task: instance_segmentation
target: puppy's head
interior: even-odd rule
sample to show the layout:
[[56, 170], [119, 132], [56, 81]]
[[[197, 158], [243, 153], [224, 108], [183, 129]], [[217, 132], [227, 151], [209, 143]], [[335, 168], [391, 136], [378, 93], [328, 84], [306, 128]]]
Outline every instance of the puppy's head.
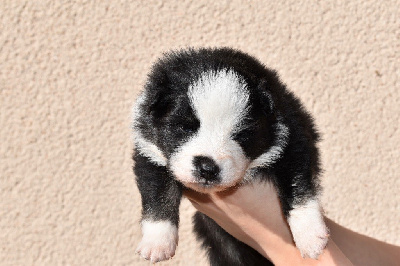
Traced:
[[254, 87], [260, 84], [249, 84], [243, 76], [233, 69], [226, 68], [201, 70], [197, 76], [176, 76], [173, 80], [170, 75], [166, 78], [159, 77], [152, 82], [147, 84], [147, 88], [138, 101], [135, 110], [135, 123], [136, 135], [135, 140], [138, 151], [159, 165], [166, 166], [175, 178], [189, 188], [202, 192], [219, 191], [235, 185], [243, 179], [253, 160], [263, 153], [269, 144], [272, 105], [272, 100], [265, 94], [256, 94]]
[[190, 85], [187, 93], [191, 110], [189, 119], [191, 122], [181, 123], [175, 130], [186, 130], [185, 139], [172, 153], [170, 159], [170, 168], [176, 178], [186, 185], [194, 189], [216, 189], [228, 187], [237, 183], [243, 176], [250, 162], [239, 143], [235, 140], [235, 136], [243, 129], [245, 119], [249, 111], [249, 94], [247, 86], [243, 79], [231, 70], [222, 70], [217, 72], [211, 71], [203, 73], [197, 81]]

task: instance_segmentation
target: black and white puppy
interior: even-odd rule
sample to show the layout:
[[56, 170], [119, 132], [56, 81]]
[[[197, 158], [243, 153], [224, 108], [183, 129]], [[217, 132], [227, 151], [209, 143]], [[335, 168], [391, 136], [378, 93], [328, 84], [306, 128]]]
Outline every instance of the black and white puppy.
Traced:
[[[133, 157], [135, 162], [134, 170], [142, 199], [142, 218], [141, 222], [143, 237], [137, 249], [141, 256], [154, 262], [169, 259], [174, 255], [178, 240], [179, 207], [183, 189], [188, 188], [204, 193], [220, 191], [230, 187], [255, 180], [270, 182], [276, 187], [284, 214], [290, 227], [294, 241], [303, 256], [317, 258], [327, 244], [328, 231], [324, 223], [319, 202], [319, 157], [316, 145], [319, 137], [311, 117], [304, 109], [300, 102], [280, 81], [276, 73], [265, 67], [251, 56], [229, 48], [214, 49], [189, 49], [167, 54], [153, 66], [142, 94], [138, 98], [133, 111], [133, 122], [135, 149]], [[205, 215], [197, 213], [194, 218], [195, 230], [207, 251], [212, 265], [265, 265], [269, 262], [254, 250], [231, 236]]]

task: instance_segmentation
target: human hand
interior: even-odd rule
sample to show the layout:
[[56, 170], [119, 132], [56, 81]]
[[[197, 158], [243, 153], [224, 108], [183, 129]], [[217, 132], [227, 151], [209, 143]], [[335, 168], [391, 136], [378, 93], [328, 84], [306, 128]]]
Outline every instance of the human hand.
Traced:
[[221, 192], [206, 194], [199, 193], [192, 190], [185, 191], [185, 196], [190, 200], [194, 207], [211, 218], [216, 222], [230, 234], [241, 241], [252, 247], [266, 257], [269, 257], [264, 247], [266, 240], [263, 236], [268, 235], [269, 240], [274, 240], [270, 238], [280, 238], [280, 241], [287, 242], [294, 245], [289, 228], [284, 218], [277, 195], [275, 188], [268, 182], [248, 184]]
[[203, 194], [190, 190], [185, 191], [184, 194], [192, 203], [194, 207], [211, 218], [231, 235], [250, 246], [269, 259], [276, 265], [314, 265], [318, 264], [327, 265], [352, 265], [331, 239], [326, 249], [317, 261], [309, 258], [303, 259], [300, 254], [299, 250], [295, 247], [289, 227], [283, 215], [277, 193], [273, 185], [267, 182], [257, 183], [259, 182], [232, 188], [225, 191], [207, 194]]

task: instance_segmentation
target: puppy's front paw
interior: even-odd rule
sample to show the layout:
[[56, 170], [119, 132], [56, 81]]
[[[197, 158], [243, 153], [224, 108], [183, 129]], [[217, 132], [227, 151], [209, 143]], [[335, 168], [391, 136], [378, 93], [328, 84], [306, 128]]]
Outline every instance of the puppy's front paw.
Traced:
[[326, 228], [322, 228], [317, 230], [309, 229], [305, 229], [308, 230], [301, 233], [297, 232], [298, 233], [293, 233], [293, 237], [296, 245], [300, 252], [303, 258], [309, 257], [316, 260], [323, 251], [327, 244], [329, 236], [328, 232]]
[[151, 241], [147, 239], [142, 239], [137, 248], [136, 251], [138, 253], [144, 258], [147, 260], [149, 260], [153, 263], [154, 263], [172, 258], [174, 256], [176, 247], [176, 243], [172, 242], [164, 242], [156, 240], [152, 241]]
[[160, 221], [156, 222], [150, 221], [142, 221], [142, 227], [143, 237], [136, 250], [142, 257], [154, 263], [172, 258], [174, 256], [178, 240], [178, 234], [177, 227], [168, 221]]
[[311, 200], [303, 205], [297, 206], [292, 210], [290, 211], [288, 221], [294, 241], [302, 256], [303, 257], [309, 257], [316, 260], [323, 251], [327, 244], [329, 236], [329, 232], [323, 220], [323, 217], [320, 211], [319, 205], [316, 200]]

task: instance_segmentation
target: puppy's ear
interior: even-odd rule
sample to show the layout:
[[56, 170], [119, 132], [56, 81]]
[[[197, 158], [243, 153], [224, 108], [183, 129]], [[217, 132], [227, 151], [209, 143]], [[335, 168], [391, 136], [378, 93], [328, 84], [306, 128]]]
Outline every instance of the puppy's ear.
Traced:
[[168, 115], [172, 108], [172, 98], [169, 92], [160, 90], [151, 96], [151, 98], [149, 104], [148, 111], [151, 116], [155, 119], [161, 119]]
[[266, 115], [275, 115], [275, 110], [276, 110], [275, 106], [275, 102], [273, 98], [273, 97], [268, 89], [268, 84], [266, 80], [262, 80], [259, 84], [258, 87], [259, 91], [261, 94], [262, 103], [263, 107], [263, 111], [264, 111]]

